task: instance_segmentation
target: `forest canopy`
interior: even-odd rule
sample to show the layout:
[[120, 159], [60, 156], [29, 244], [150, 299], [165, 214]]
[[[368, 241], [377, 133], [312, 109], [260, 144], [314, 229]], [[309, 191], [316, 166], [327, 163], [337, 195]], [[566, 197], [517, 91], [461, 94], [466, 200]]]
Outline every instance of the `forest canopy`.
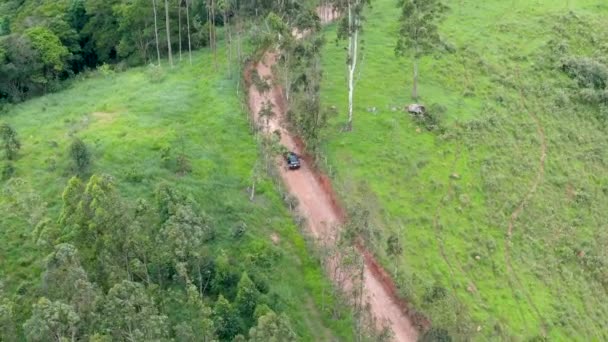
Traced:
[[238, 22], [239, 18], [262, 17], [271, 10], [282, 11], [289, 6], [272, 1], [184, 0], [0, 0], [0, 101], [17, 102], [58, 88], [61, 81], [81, 72], [105, 64], [119, 64], [124, 67], [145, 64], [170, 55], [169, 51], [177, 51], [200, 48], [209, 44], [210, 38], [215, 39], [215, 27], [224, 27], [224, 21]]

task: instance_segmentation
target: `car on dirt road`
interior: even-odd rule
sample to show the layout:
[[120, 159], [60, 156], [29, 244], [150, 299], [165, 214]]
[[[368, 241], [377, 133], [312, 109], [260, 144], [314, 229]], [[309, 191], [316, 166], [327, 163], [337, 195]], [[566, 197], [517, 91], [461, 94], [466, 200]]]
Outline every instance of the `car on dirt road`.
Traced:
[[292, 152], [287, 152], [285, 155], [285, 160], [286, 158], [287, 165], [290, 170], [294, 170], [299, 169], [301, 165], [300, 163], [300, 159], [296, 153]]

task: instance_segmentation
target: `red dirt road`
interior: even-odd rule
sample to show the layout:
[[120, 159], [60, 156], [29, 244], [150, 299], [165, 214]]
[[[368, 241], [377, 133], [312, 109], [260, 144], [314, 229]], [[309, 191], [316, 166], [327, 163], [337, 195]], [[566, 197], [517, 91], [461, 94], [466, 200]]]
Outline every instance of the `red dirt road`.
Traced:
[[[294, 171], [290, 171], [285, 168], [284, 162], [278, 161], [277, 166], [283, 181], [290, 193], [298, 199], [298, 209], [301, 215], [307, 219], [307, 226], [313, 237], [322, 241], [331, 240], [331, 237], [336, 236], [335, 231], [344, 221], [344, 212], [337, 202], [327, 177], [312, 168], [304, 157], [301, 169]], [[407, 305], [396, 296], [396, 289], [394, 283], [369, 252], [362, 246], [357, 246], [365, 261], [364, 270], [364, 297], [370, 308], [371, 312], [380, 328], [387, 326], [393, 331], [394, 340], [399, 342], [416, 341], [418, 332], [407, 314]], [[271, 90], [261, 94], [253, 83], [249, 82], [248, 89], [248, 103], [254, 122], [259, 123], [258, 114], [266, 101], [270, 101], [274, 106], [274, 116], [269, 120], [267, 128], [265, 122], [261, 125], [264, 132], [270, 134], [276, 131], [280, 132], [281, 142], [288, 149], [300, 155], [305, 155], [298, 138], [291, 134], [284, 126], [286, 108], [283, 93], [281, 87], [272, 82], [273, 78], [271, 68], [276, 61], [276, 54], [269, 52], [264, 55], [262, 61], [252, 66], [246, 70], [246, 79], [250, 80], [251, 72], [256, 69], [260, 77], [270, 79], [272, 83]]]

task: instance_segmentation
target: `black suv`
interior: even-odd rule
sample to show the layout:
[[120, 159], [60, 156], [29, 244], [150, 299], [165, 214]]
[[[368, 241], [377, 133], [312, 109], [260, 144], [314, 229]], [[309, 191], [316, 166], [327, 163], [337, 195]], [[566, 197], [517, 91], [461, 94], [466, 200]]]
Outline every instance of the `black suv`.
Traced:
[[289, 169], [294, 170], [299, 169], [301, 165], [300, 166], [300, 161], [298, 156], [293, 152], [289, 152], [285, 154], [285, 158]]

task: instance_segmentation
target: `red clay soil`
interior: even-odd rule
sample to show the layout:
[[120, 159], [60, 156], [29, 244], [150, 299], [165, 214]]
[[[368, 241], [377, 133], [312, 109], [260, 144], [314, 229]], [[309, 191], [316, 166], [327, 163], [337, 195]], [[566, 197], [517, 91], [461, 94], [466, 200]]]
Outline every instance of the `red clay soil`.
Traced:
[[[283, 160], [277, 159], [277, 165], [281, 177], [291, 195], [298, 199], [298, 209], [301, 215], [306, 218], [308, 229], [314, 238], [321, 241], [331, 240], [337, 230], [345, 221], [345, 211], [337, 199], [328, 177], [314, 168], [301, 140], [286, 129], [285, 120], [286, 108], [283, 91], [273, 80], [272, 67], [276, 62], [276, 54], [268, 51], [260, 62], [250, 65], [245, 71], [245, 80], [247, 81], [248, 103], [252, 119], [256, 123], [260, 123], [260, 129], [267, 134], [279, 131], [281, 144], [291, 151], [304, 156], [300, 170], [291, 171], [286, 168]], [[380, 329], [387, 326], [393, 331], [395, 341], [416, 341], [418, 334], [418, 328], [428, 328], [429, 322], [409, 311], [407, 303], [398, 297], [396, 287], [389, 275], [379, 264], [368, 250], [361, 244], [356, 247], [365, 259], [364, 276], [364, 297]], [[251, 74], [255, 68], [262, 79], [270, 79], [272, 83], [270, 91], [260, 93], [251, 81]], [[259, 120], [259, 112], [268, 100], [273, 104], [274, 114], [267, 123]], [[323, 13], [326, 21], [331, 19], [331, 13]]]

